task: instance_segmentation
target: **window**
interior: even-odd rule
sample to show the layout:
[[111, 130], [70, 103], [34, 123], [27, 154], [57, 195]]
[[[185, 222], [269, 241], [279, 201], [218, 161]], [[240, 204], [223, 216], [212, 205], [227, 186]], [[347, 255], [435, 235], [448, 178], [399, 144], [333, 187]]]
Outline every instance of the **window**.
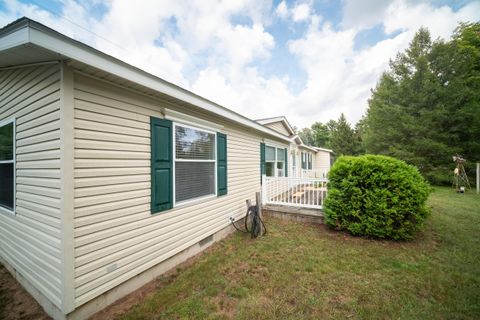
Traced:
[[15, 205], [15, 120], [8, 120], [10, 121], [0, 122], [0, 191], [0, 207], [4, 208], [14, 213]]
[[202, 130], [177, 124], [174, 127], [174, 162], [175, 168], [174, 172], [175, 186], [175, 203], [179, 203], [197, 198], [216, 194], [216, 152], [215, 133]]
[[266, 146], [266, 154], [265, 158], [266, 164], [266, 176], [271, 176], [269, 177], [275, 176], [275, 152], [276, 152], [274, 147]]
[[294, 178], [297, 174], [296, 161], [296, 153], [294, 153], [296, 152], [292, 153], [291, 158], [292, 168], [292, 172], [291, 174]]
[[310, 153], [308, 153], [308, 170], [312, 170], [313, 167], [312, 164], [313, 155]]
[[269, 146], [265, 146], [265, 168], [266, 168], [265, 172], [266, 176], [272, 177], [276, 176], [281, 177], [285, 176], [285, 166], [286, 161], [285, 157], [286, 149], [282, 148], [278, 148]]
[[284, 176], [285, 168], [285, 151], [286, 150], [277, 148], [277, 175], [278, 177], [282, 177]]

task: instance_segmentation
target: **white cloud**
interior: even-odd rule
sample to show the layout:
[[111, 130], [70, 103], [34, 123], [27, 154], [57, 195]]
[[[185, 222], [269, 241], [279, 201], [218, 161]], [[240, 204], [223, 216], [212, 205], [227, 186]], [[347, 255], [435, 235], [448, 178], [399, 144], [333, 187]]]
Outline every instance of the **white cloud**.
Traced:
[[342, 11], [342, 20], [341, 25], [345, 28], [351, 28], [362, 29], [371, 27], [379, 23], [381, 23], [384, 17], [385, 11], [394, 0], [364, 0], [360, 1], [356, 0], [345, 0]]
[[[63, 15], [74, 20], [74, 24], [36, 6], [8, 0], [4, 3], [7, 9], [0, 13], [0, 24], [6, 24], [21, 16], [26, 15], [59, 31], [197, 93], [252, 118], [285, 115], [299, 128], [317, 121], [328, 121], [344, 112], [350, 121], [356, 122], [365, 111], [370, 93], [382, 71], [388, 67], [388, 60], [407, 47], [417, 29], [423, 25], [431, 30], [433, 37], [449, 37], [459, 21], [476, 21], [480, 19], [480, 1], [471, 2], [456, 12], [447, 6], [437, 7], [425, 2], [400, 1], [358, 1], [348, 0], [344, 2], [342, 22], [335, 27], [326, 19], [322, 20], [309, 2], [299, 2], [289, 7], [285, 1], [273, 8], [270, 1], [247, 0], [237, 1], [196, 0], [183, 1], [165, 0], [161, 2], [150, 0], [138, 5], [126, 0], [112, 0], [107, 2], [108, 12], [98, 20], [88, 12], [89, 5], [95, 1], [79, 4], [72, 0], [63, 1]], [[288, 42], [287, 48], [306, 75], [305, 86], [297, 93], [293, 93], [289, 76], [260, 73], [260, 64], [271, 58], [273, 50], [284, 50], [269, 31], [273, 13], [280, 17], [276, 23], [286, 23], [289, 28], [297, 22], [306, 22], [307, 27], [301, 36]], [[357, 50], [354, 45], [358, 33], [380, 23], [390, 38]], [[101, 38], [74, 25], [85, 26]]]
[[299, 22], [304, 21], [308, 19], [310, 15], [310, 7], [308, 4], [304, 3], [300, 4], [297, 4], [292, 10], [292, 18], [294, 22]]
[[[312, 21], [308, 30], [301, 38], [290, 42], [289, 49], [298, 59], [300, 65], [309, 76], [305, 88], [299, 95], [295, 97], [294, 104], [303, 106], [297, 118], [300, 123], [310, 124], [314, 120], [327, 121], [332, 118], [338, 118], [341, 112], [345, 113], [348, 119], [355, 122], [363, 115], [367, 107], [367, 100], [370, 95], [370, 89], [374, 87], [382, 72], [387, 69], [389, 59], [395, 57], [396, 53], [405, 49], [420, 26], [424, 26], [430, 30], [433, 38], [439, 37], [448, 38], [459, 21], [478, 21], [480, 17], [480, 2], [473, 2], [466, 5], [457, 12], [446, 6], [436, 7], [425, 2], [417, 3], [396, 0], [376, 11], [374, 15], [370, 15], [368, 0], [364, 7], [356, 5], [354, 10], [350, 7], [352, 14], [347, 20], [344, 14], [343, 29], [335, 30], [326, 22], [321, 25]], [[361, 31], [369, 28], [381, 22], [388, 34], [399, 33], [390, 38], [379, 42], [372, 46], [357, 51], [354, 46], [355, 36]], [[352, 20], [354, 16], [353, 12], [357, 12], [356, 21]], [[350, 1], [344, 5], [349, 6]]]
[[276, 14], [281, 18], [285, 19], [288, 17], [288, 13], [289, 14], [287, 5], [285, 1], [283, 1], [277, 6], [276, 10]]

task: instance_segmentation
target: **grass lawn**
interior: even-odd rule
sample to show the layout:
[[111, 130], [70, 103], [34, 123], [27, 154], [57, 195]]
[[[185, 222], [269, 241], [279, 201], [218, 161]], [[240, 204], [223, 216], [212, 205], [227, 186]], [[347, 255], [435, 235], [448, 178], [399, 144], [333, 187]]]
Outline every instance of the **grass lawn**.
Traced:
[[128, 319], [165, 318], [216, 319], [230, 318], [241, 319], [319, 319], [323, 318], [346, 319], [480, 319], [480, 196], [473, 194], [456, 194], [448, 188], [437, 188], [430, 198], [428, 203], [434, 208], [424, 231], [413, 242], [396, 242], [367, 240], [328, 230], [324, 226], [307, 225], [271, 219], [267, 220], [268, 236], [253, 241], [246, 235], [238, 233], [215, 245], [189, 265], [184, 266], [172, 274], [158, 279], [155, 291], [121, 317]]

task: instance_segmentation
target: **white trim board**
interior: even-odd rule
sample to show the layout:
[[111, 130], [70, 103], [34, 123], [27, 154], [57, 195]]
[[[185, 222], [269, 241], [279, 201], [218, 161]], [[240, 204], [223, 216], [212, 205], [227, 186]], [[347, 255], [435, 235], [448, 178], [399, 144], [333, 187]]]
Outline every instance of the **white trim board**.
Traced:
[[13, 159], [11, 160], [0, 161], [0, 163], [13, 163], [13, 171], [14, 169], [13, 176], [13, 211], [8, 208], [4, 206], [0, 206], [0, 213], [5, 213], [10, 214], [15, 216], [16, 214], [16, 159], [16, 119], [15, 117], [11, 117], [4, 120], [0, 121], [0, 127], [2, 127], [11, 123], [13, 124]]
[[177, 122], [180, 124], [190, 125], [195, 129], [205, 129], [204, 131], [212, 132], [213, 133], [212, 129], [219, 131], [224, 131], [224, 126], [222, 125], [205, 120], [197, 118], [196, 117], [166, 108], [164, 108], [163, 111], [165, 119], [171, 120], [173, 122]]

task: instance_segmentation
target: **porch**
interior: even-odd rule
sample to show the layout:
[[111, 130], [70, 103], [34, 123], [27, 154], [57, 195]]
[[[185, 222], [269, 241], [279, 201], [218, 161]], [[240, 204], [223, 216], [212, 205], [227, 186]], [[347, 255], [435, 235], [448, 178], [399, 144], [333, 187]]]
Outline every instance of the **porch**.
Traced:
[[289, 171], [292, 177], [299, 178], [327, 178], [327, 175], [329, 171], [329, 167], [322, 167], [311, 169], [303, 169], [292, 166], [290, 171]]
[[268, 207], [276, 206], [277, 210], [279, 206], [284, 211], [288, 208], [293, 208], [289, 211], [301, 212], [305, 212], [309, 214], [319, 214], [323, 207], [323, 203], [327, 195], [327, 186], [328, 180], [325, 178], [309, 178], [287, 177], [269, 177], [262, 175], [262, 205]]

